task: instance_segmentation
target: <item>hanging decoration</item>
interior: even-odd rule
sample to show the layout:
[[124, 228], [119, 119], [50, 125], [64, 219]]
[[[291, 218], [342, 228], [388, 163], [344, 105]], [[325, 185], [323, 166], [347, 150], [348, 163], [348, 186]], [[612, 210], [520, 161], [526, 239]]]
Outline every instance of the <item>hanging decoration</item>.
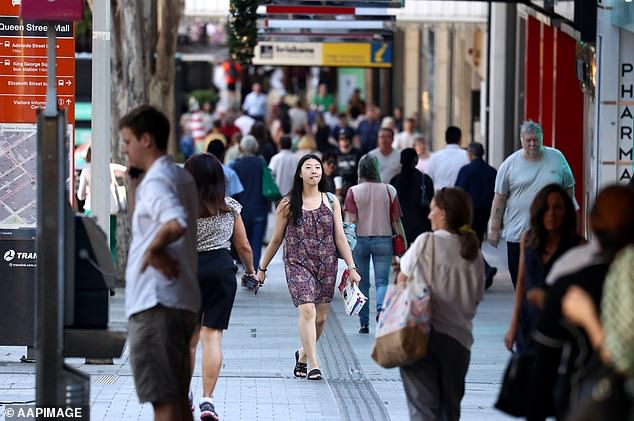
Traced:
[[252, 0], [230, 0], [229, 12], [230, 11], [227, 31], [229, 35], [228, 44], [229, 42], [229, 51], [232, 58], [246, 65], [250, 64], [254, 54], [254, 49], [257, 42], [257, 10], [259, 3], [266, 3], [266, 1]]

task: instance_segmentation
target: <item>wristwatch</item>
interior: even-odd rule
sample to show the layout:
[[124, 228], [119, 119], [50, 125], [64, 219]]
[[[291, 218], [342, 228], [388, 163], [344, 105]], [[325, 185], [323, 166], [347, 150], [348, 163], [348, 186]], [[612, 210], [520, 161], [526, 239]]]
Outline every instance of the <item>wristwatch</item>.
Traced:
[[357, 268], [358, 267], [354, 264], [350, 265], [347, 266], [348, 270], [354, 270], [352, 269], [356, 270]]

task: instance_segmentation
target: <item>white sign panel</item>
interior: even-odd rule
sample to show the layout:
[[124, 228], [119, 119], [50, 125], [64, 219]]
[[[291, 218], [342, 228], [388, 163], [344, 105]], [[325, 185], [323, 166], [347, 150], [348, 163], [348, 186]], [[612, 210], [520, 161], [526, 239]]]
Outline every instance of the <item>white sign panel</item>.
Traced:
[[321, 43], [293, 43], [271, 42], [259, 42], [255, 48], [255, 54], [253, 60], [253, 64], [258, 65], [288, 65], [317, 66], [321, 65], [323, 56]]

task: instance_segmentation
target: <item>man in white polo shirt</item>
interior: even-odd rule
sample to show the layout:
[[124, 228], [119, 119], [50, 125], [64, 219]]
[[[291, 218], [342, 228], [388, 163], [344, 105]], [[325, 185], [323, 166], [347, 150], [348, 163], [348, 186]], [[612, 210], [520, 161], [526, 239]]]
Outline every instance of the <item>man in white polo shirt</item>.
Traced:
[[461, 138], [461, 131], [458, 127], [450, 126], [445, 133], [445, 138], [447, 146], [443, 149], [433, 153], [429, 159], [427, 175], [431, 176], [436, 192], [445, 187], [453, 187], [456, 182], [458, 174], [461, 168], [469, 163], [467, 151], [460, 146]]
[[134, 211], [132, 219], [132, 236], [126, 272], [126, 289], [125, 306], [128, 324], [131, 366], [139, 401], [152, 403], [156, 420], [191, 420], [188, 392], [191, 369], [189, 344], [196, 325], [196, 320], [201, 304], [197, 277], [196, 224], [198, 213], [197, 189], [194, 180], [187, 171], [177, 166], [167, 154], [167, 141], [170, 131], [169, 123], [165, 115], [153, 107], [145, 105], [135, 109], [121, 119], [119, 126], [130, 167], [142, 172], [144, 176], [136, 190]]

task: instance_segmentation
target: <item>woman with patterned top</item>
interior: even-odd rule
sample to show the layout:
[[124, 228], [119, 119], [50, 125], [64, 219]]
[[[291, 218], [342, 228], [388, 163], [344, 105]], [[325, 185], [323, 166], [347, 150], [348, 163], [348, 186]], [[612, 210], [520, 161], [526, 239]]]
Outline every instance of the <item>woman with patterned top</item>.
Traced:
[[200, 209], [197, 224], [198, 276], [202, 298], [201, 329], [194, 336], [192, 343], [192, 371], [194, 365], [196, 347], [199, 335], [202, 342], [202, 350], [203, 396], [200, 403], [201, 420], [219, 420], [211, 398], [218, 378], [222, 361], [222, 352], [221, 343], [223, 332], [228, 326], [237, 287], [236, 276], [237, 268], [230, 254], [230, 249], [232, 242], [245, 268], [246, 275], [255, 277], [252, 252], [240, 214], [242, 207], [238, 202], [226, 195], [224, 172], [220, 161], [211, 154], [206, 153], [193, 156], [185, 163], [185, 167], [194, 177], [198, 189]]
[[[284, 263], [288, 287], [294, 304], [299, 309], [299, 334], [303, 347], [295, 351], [295, 367], [293, 373], [296, 377], [306, 377], [310, 380], [321, 380], [322, 376], [317, 359], [316, 344], [325, 327], [329, 306], [334, 294], [338, 251], [348, 266], [351, 282], [358, 283], [360, 278], [353, 260], [352, 254], [344, 233], [340, 205], [338, 201], [334, 200], [331, 207], [326, 193], [326, 181], [323, 176], [321, 159], [313, 154], [308, 154], [301, 158], [297, 166], [291, 191], [277, 206], [274, 233], [262, 258], [257, 275], [259, 281], [264, 283], [268, 266], [284, 239]], [[312, 365], [308, 372], [307, 361]]]

